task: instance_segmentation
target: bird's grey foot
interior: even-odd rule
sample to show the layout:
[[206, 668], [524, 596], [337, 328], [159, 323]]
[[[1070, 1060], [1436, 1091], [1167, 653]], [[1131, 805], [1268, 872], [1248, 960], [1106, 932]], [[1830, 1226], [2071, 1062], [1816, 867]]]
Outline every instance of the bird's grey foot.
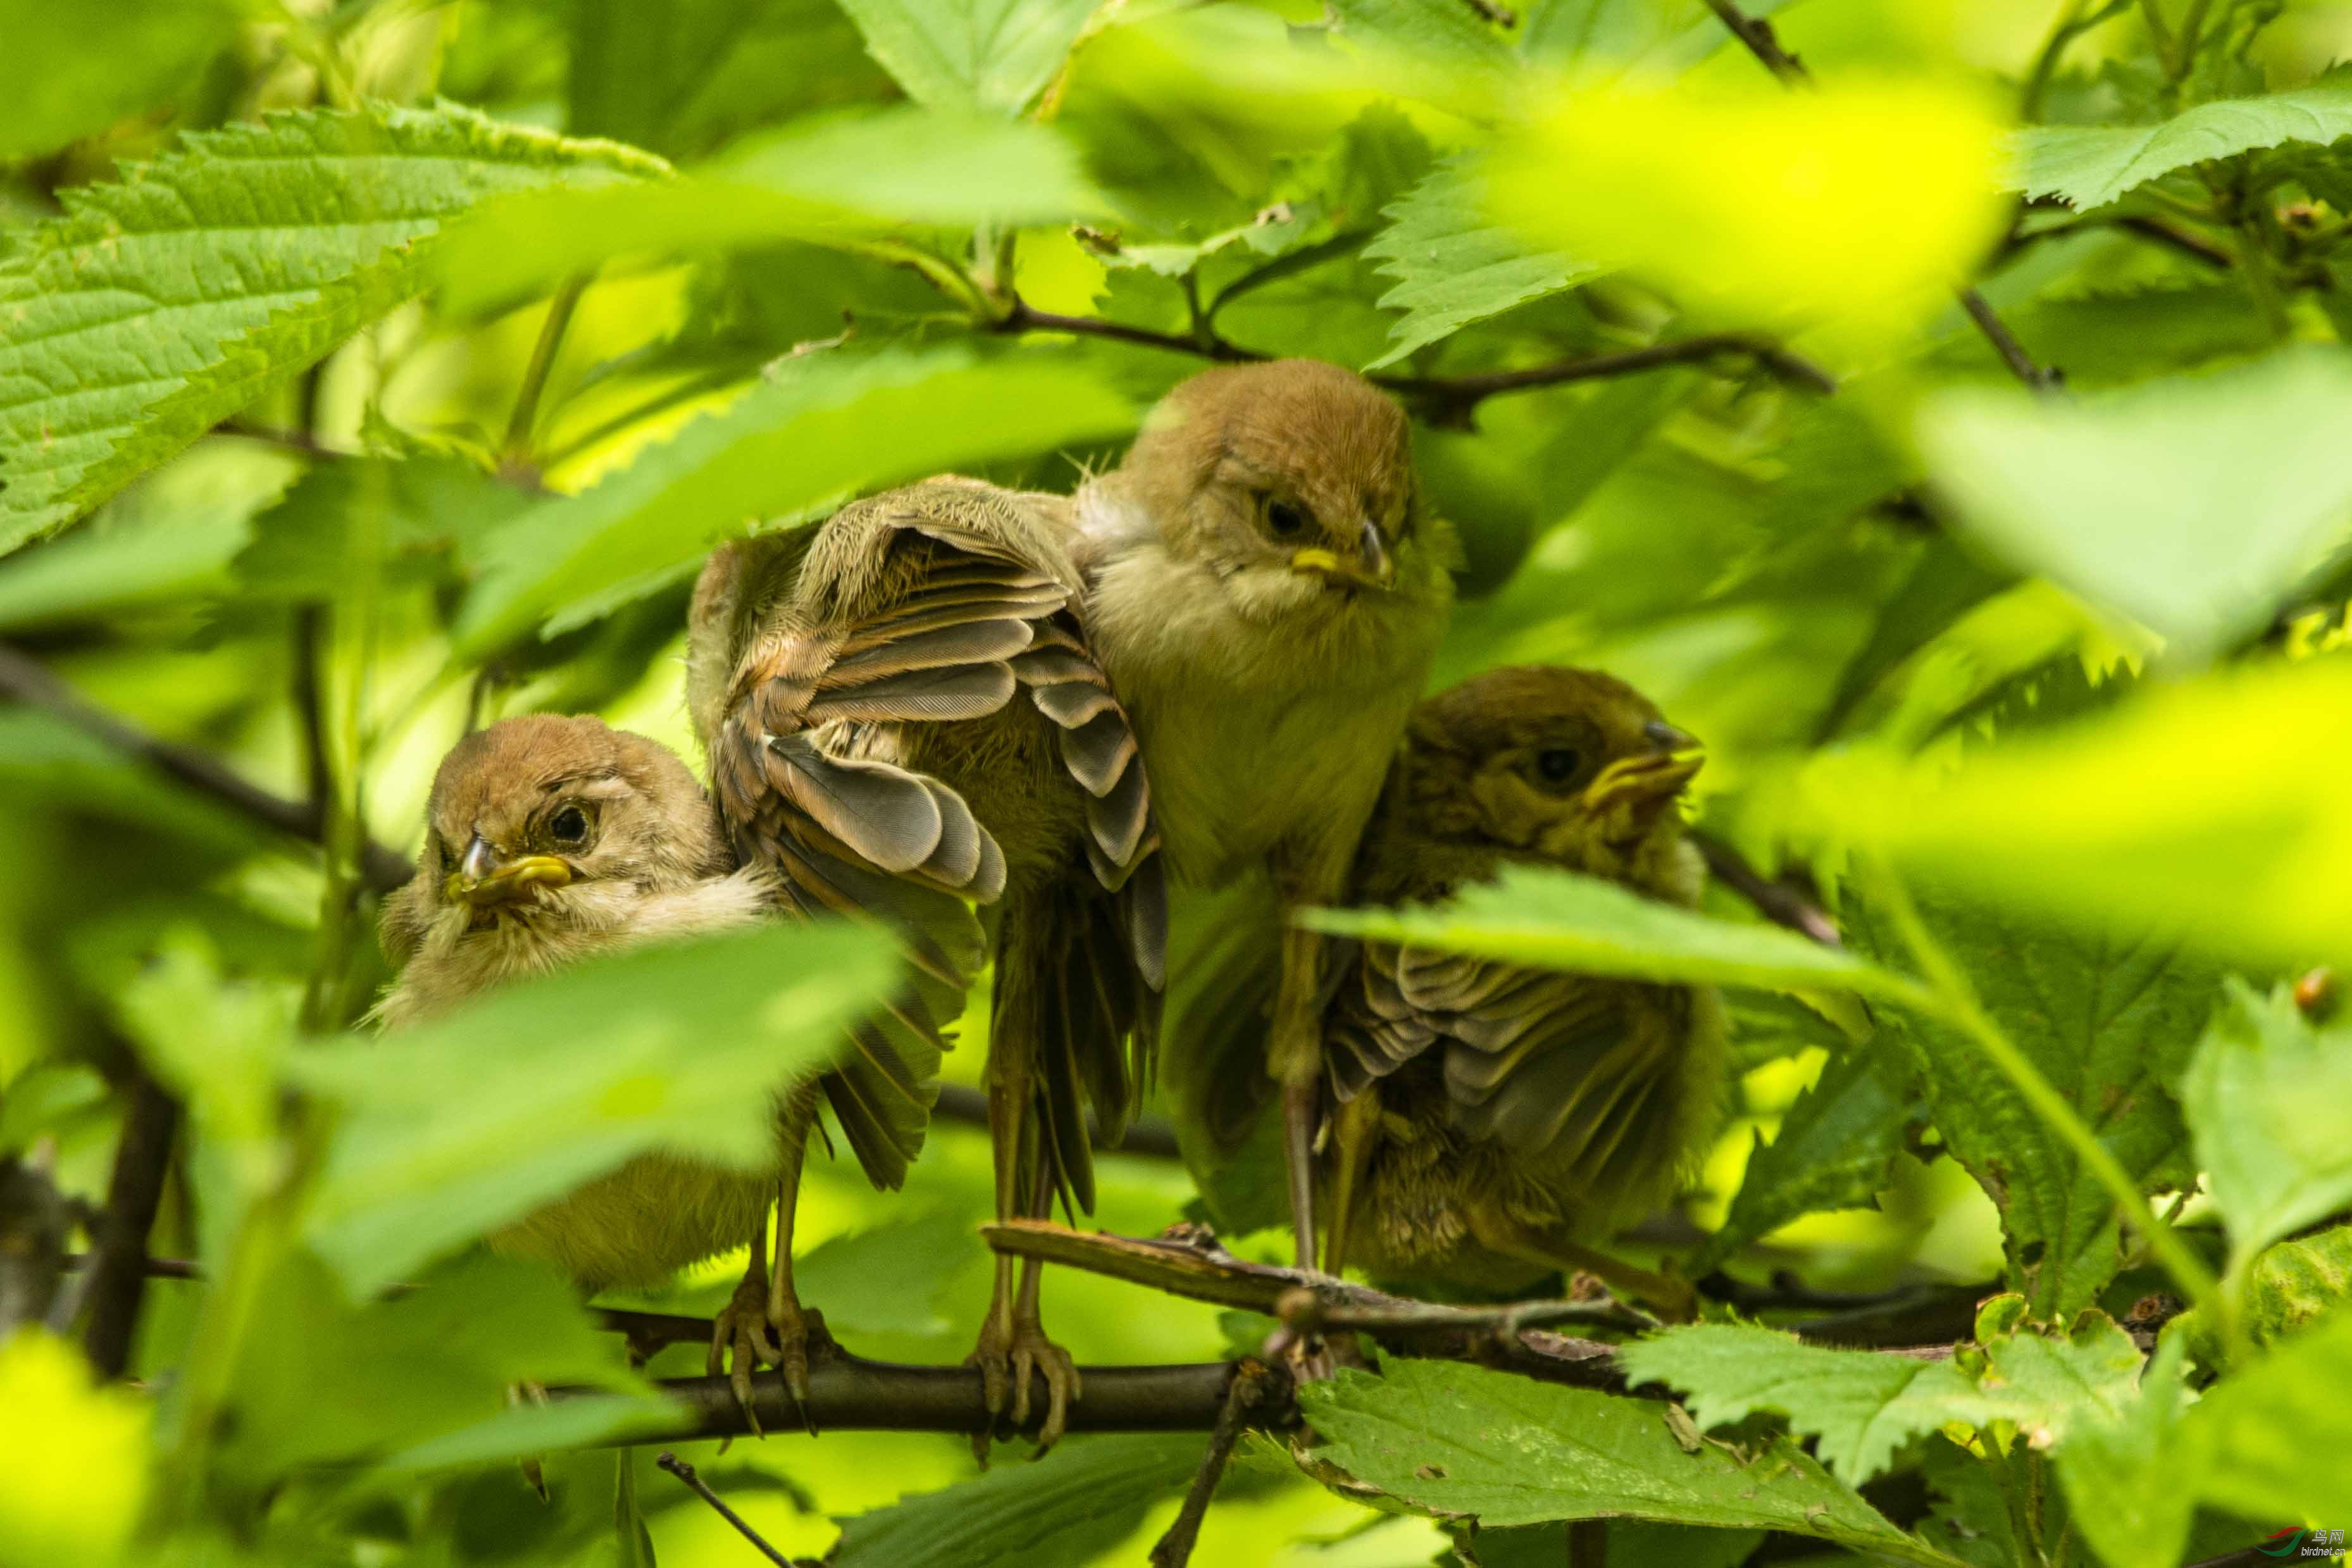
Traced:
[[[1043, 1458], [1066, 1433], [1068, 1406], [1081, 1395], [1082, 1381], [1070, 1353], [1045, 1335], [1039, 1320], [1015, 1318], [1002, 1328], [993, 1313], [982, 1331], [977, 1347], [964, 1364], [980, 1366], [983, 1376], [986, 1405], [992, 1426], [1009, 1408], [1014, 1427], [1026, 1426], [1032, 1411], [1032, 1373], [1042, 1379], [1046, 1388], [1046, 1408], [1038, 1429], [1034, 1458]], [[982, 1431], [974, 1437], [975, 1455], [985, 1464], [991, 1431]]]
[[706, 1363], [709, 1375], [727, 1374], [738, 1403], [753, 1435], [764, 1436], [756, 1414], [751, 1380], [752, 1373], [761, 1362], [781, 1365], [782, 1351], [771, 1329], [767, 1313], [767, 1282], [756, 1274], [739, 1283], [730, 1300], [714, 1317], [712, 1336]]
[[812, 1358], [821, 1359], [836, 1346], [817, 1310], [803, 1307], [795, 1299], [788, 1295], [765, 1306], [765, 1324], [772, 1336], [775, 1348], [770, 1358], [778, 1366], [787, 1393], [810, 1436], [817, 1436], [818, 1428], [810, 1408], [810, 1369]]

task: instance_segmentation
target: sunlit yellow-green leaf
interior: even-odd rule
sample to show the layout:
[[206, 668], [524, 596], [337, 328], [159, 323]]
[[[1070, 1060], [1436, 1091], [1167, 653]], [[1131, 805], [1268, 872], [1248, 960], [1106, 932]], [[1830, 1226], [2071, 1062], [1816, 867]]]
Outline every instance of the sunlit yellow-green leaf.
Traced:
[[1896, 858], [2012, 906], [2132, 921], [2159, 910], [2201, 945], [2245, 959], [2292, 963], [2352, 953], [2352, 819], [2342, 807], [2352, 769], [2352, 658], [2337, 657], [2216, 674], [2192, 682], [2146, 689], [2109, 712], [1972, 752], [1957, 767], [1941, 758], [1908, 764], [1874, 752], [1826, 756], [1807, 770], [1803, 786], [1824, 831], [1877, 846]]
[[25, 1330], [0, 1344], [0, 1568], [102, 1567], [116, 1561], [137, 1518], [145, 1491], [147, 1404], [118, 1389], [93, 1387], [89, 1367], [69, 1345], [37, 1330]]
[[1820, 324], [1841, 342], [1867, 342], [1901, 331], [1940, 304], [1940, 290], [1959, 280], [2000, 228], [1998, 124], [1975, 97], [1927, 80], [1864, 82], [1796, 93], [1763, 79], [1746, 88], [1630, 83], [1569, 89], [1534, 126], [1498, 151], [1489, 184], [1496, 213], [1543, 246], [1649, 276], [1688, 302], [1747, 322]]

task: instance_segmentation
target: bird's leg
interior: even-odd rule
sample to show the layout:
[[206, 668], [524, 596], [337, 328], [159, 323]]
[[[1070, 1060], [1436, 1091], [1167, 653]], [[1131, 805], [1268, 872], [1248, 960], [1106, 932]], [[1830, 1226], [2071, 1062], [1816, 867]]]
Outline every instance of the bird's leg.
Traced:
[[[1030, 1111], [1034, 1088], [1027, 1030], [1003, 1027], [1008, 1021], [1001, 1016], [991, 1036], [985, 1075], [994, 1178], [995, 1216], [1001, 1221], [1023, 1216], [1026, 1209], [1024, 1172], [1043, 1166], [1045, 1157], [1043, 1148], [1029, 1148], [1038, 1138]], [[1017, 1295], [1013, 1280], [1016, 1259], [1002, 1252], [996, 1256], [993, 1289], [976, 1347], [965, 1363], [982, 1370], [988, 1425], [973, 1435], [975, 1457], [985, 1466], [994, 1423], [1008, 1406]], [[1021, 1398], [1027, 1400], [1025, 1377]]]
[[793, 1281], [793, 1241], [797, 1195], [807, 1138], [814, 1121], [818, 1087], [813, 1080], [793, 1088], [785, 1103], [779, 1140], [782, 1160], [772, 1268], [768, 1283], [765, 1320], [776, 1341], [774, 1356], [786, 1388], [811, 1435], [817, 1431], [809, 1411], [809, 1354], [813, 1344], [820, 1350], [829, 1342], [821, 1314], [800, 1305]]
[[1617, 1290], [1646, 1303], [1657, 1315], [1673, 1323], [1696, 1320], [1696, 1297], [1690, 1283], [1669, 1272], [1654, 1272], [1585, 1246], [1555, 1230], [1537, 1230], [1506, 1220], [1483, 1221], [1474, 1215], [1474, 1227], [1481, 1243], [1498, 1252], [1570, 1275], [1579, 1271], [1592, 1275]]
[[1286, 1162], [1297, 1267], [1311, 1269], [1315, 1267], [1314, 1144], [1323, 1061], [1319, 974], [1322, 937], [1288, 924], [1286, 919], [1281, 949], [1281, 967], [1269, 1038], [1268, 1070], [1281, 1087]]
[[1381, 1116], [1381, 1086], [1376, 1080], [1366, 1085], [1353, 1099], [1339, 1105], [1333, 1118], [1328, 1164], [1331, 1173], [1323, 1258], [1324, 1271], [1336, 1278], [1343, 1273], [1348, 1242]]
[[746, 1271], [730, 1300], [716, 1316], [706, 1366], [709, 1375], [726, 1374], [752, 1435], [764, 1436], [754, 1406], [751, 1377], [759, 1362], [779, 1364], [782, 1357], [768, 1322], [769, 1278], [766, 1217], [763, 1214], [753, 1226]]
[[[1013, 1391], [1013, 1419], [1016, 1426], [1026, 1425], [1030, 1405], [1030, 1379], [1033, 1369], [1047, 1386], [1047, 1407], [1039, 1429], [1034, 1457], [1043, 1457], [1065, 1432], [1068, 1405], [1080, 1396], [1081, 1380], [1069, 1352], [1048, 1338], [1043, 1329], [1039, 1300], [1043, 1270], [1042, 1261], [1024, 1259], [1020, 1288], [1010, 1318], [1011, 1381]], [[1029, 1218], [1050, 1218], [1054, 1187], [1049, 1164], [1040, 1157], [1031, 1188]]]

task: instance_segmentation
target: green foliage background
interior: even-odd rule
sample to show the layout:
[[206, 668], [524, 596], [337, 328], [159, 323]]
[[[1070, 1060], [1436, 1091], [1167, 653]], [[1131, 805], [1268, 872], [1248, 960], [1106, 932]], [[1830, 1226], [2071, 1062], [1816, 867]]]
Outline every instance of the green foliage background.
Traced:
[[[1820, 90], [1783, 92], [1702, 0], [1537, 0], [1505, 22], [1462, 0], [1181, 5], [1108, 0], [0, 0], [0, 1157], [42, 1152], [64, 1191], [102, 1201], [136, 1066], [189, 1108], [154, 1244], [211, 1280], [154, 1282], [122, 1390], [31, 1329], [0, 1348], [0, 1563], [730, 1564], [751, 1550], [670, 1479], [607, 1447], [661, 1411], [646, 1378], [699, 1373], [691, 1346], [635, 1372], [559, 1279], [466, 1244], [578, 1180], [653, 1147], [756, 1161], [766, 1083], [887, 984], [885, 958], [854, 933], [765, 932], [557, 977], [388, 1046], [367, 1037], [384, 851], [412, 849], [431, 768], [470, 719], [591, 710], [690, 750], [679, 689], [685, 582], [712, 543], [943, 468], [1058, 489], [1119, 450], [1153, 397], [1213, 357], [1307, 354], [1381, 374], [1413, 412], [1424, 484], [1464, 536], [1463, 607], [1436, 679], [1536, 659], [1609, 667], [1709, 743], [1699, 823], [1839, 919], [1843, 952], [1770, 927], [1723, 885], [1689, 918], [1554, 877], [1515, 879], [1446, 910], [1329, 919], [1473, 952], [1731, 988], [1743, 1073], [1733, 1122], [1696, 1191], [1628, 1247], [1740, 1283], [1990, 1298], [1942, 1360], [1801, 1344], [1769, 1291], [1625, 1352], [1639, 1399], [1420, 1361], [1308, 1390], [1309, 1463], [1253, 1438], [1209, 1516], [1200, 1563], [1561, 1562], [1567, 1521], [1605, 1518], [1612, 1565], [1826, 1559], [2160, 1568], [2297, 1527], [2352, 1527], [2352, 1035], [2290, 979], [2352, 958], [2352, 664], [2342, 650], [2352, 521], [2352, 9], [2315, 0], [1757, 0]], [[960, 1436], [829, 1433], [695, 1452], [708, 1479], [781, 1548], [850, 1564], [1136, 1562], [1193, 1472], [1197, 1435], [1091, 1437], [979, 1474]], [[802, 1292], [865, 1355], [952, 1364], [985, 1300], [989, 1158], [980, 1130], [944, 1120], [902, 1195], [819, 1160], [803, 1191]], [[1256, 1342], [1265, 1324], [1057, 1273], [1049, 1321], [1082, 1363], [1201, 1361]], [[1194, 1177], [1171, 1159], [1110, 1154], [1097, 1223], [1143, 1236], [1198, 1211]], [[90, 708], [224, 766], [288, 805], [273, 823], [142, 755]], [[1976, 289], [2025, 356], [2012, 365], [1958, 300], [1879, 290], [1911, 275]], [[629, 1305], [709, 1313], [740, 1266], [721, 1258]], [[591, 1397], [509, 1406], [520, 1383], [586, 1384]], [[970, 1020], [950, 1073], [976, 1082], [983, 1036]], [[543, 1504], [514, 1461], [546, 1454]]]

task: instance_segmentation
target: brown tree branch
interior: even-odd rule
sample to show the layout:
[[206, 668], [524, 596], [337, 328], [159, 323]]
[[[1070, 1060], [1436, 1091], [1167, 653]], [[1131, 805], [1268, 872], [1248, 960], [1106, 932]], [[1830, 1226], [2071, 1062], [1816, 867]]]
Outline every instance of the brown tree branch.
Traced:
[[86, 1298], [85, 1349], [99, 1377], [109, 1380], [121, 1376], [129, 1363], [150, 1272], [147, 1247], [171, 1163], [171, 1152], [183, 1113], [177, 1101], [142, 1070], [132, 1079], [103, 1213], [98, 1219], [83, 1285]]
[[[278, 833], [323, 848], [326, 824], [319, 804], [292, 801], [259, 788], [202, 751], [163, 740], [84, 700], [38, 662], [15, 648], [0, 644], [0, 694], [56, 714], [105, 743], [143, 762], [179, 783]], [[399, 887], [414, 874], [414, 867], [396, 852], [372, 841], [363, 846], [362, 876], [373, 889], [381, 893]]]
[[1711, 874], [1755, 907], [1766, 919], [1827, 946], [1842, 946], [1842, 939], [1829, 913], [1799, 889], [1783, 880], [1767, 880], [1733, 846], [1702, 830], [1688, 836], [1704, 858]]
[[1255, 1358], [1244, 1358], [1234, 1366], [1223, 1404], [1201, 1465], [1176, 1517], [1148, 1555], [1151, 1568], [1183, 1568], [1190, 1561], [1205, 1513], [1236, 1444], [1245, 1430], [1275, 1424], [1288, 1424], [1296, 1420], [1293, 1381], [1286, 1369]]
[[[1813, 84], [1811, 73], [1798, 58], [1783, 49], [1769, 22], [1747, 16], [1734, 0], [1707, 0], [1709, 7], [1722, 23], [1775, 78], [1789, 87]], [[2019, 380], [2036, 392], [2051, 390], [2061, 384], [2059, 372], [2038, 364], [2024, 349], [1984, 297], [1972, 284], [1955, 290], [1963, 308]]]

